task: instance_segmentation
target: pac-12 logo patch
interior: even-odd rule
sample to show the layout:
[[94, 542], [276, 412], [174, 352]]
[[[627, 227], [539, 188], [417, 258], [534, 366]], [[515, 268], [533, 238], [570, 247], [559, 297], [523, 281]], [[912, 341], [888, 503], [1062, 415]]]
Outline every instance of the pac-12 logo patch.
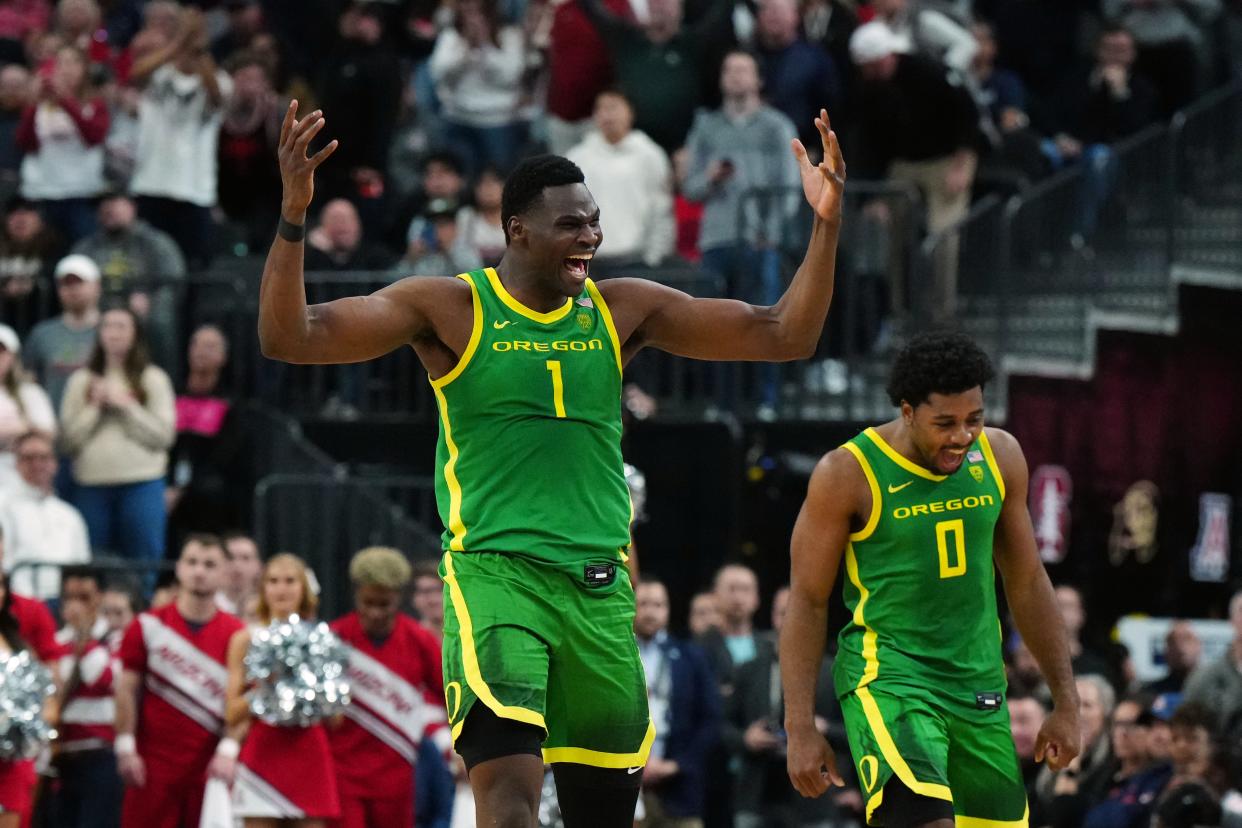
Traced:
[[969, 471], [973, 479], [977, 482], [982, 482], [984, 478], [983, 468], [979, 466], [970, 466]]
[[592, 316], [587, 311], [583, 310], [578, 312], [576, 316], [576, 323], [583, 332], [588, 332], [592, 329], [593, 321]]

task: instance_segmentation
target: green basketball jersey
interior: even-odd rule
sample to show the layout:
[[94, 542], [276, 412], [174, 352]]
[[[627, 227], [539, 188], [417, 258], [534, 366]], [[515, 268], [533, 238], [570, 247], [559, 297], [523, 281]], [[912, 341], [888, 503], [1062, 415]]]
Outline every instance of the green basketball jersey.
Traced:
[[907, 460], [870, 427], [844, 445], [860, 463], [871, 491], [872, 511], [864, 528], [851, 535], [846, 552], [843, 597], [853, 617], [840, 634], [834, 676], [837, 693], [842, 696], [874, 681], [891, 690], [928, 690], [941, 697], [961, 698], [973, 706], [976, 692], [1001, 692], [1006, 688], [999, 633], [992, 540], [1005, 493], [1004, 484], [985, 433], [981, 433], [954, 474], [938, 475]]
[[582, 293], [548, 314], [528, 309], [507, 292], [494, 269], [490, 268], [458, 276], [471, 286], [474, 318], [472, 336], [456, 367], [432, 383], [441, 417], [435, 469], [438, 510], [446, 530], [442, 537], [444, 550], [505, 552], [549, 563], [623, 560], [629, 543], [630, 503], [621, 454], [621, 372], [620, 347], [608, 308], [594, 284], [588, 279]]

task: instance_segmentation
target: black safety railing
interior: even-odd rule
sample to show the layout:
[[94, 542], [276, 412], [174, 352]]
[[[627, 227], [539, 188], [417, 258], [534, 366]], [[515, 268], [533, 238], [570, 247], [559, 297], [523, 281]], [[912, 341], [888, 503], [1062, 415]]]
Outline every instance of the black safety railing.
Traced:
[[320, 602], [324, 613], [335, 614], [345, 610], [350, 603], [348, 567], [352, 554], [371, 545], [393, 546], [414, 559], [433, 558], [440, 548], [434, 504], [434, 487], [431, 478], [408, 476], [349, 476], [341, 466], [333, 473], [276, 473], [261, 479], [254, 491], [254, 533], [260, 547], [273, 552], [288, 550], [300, 554], [318, 575], [321, 586]]

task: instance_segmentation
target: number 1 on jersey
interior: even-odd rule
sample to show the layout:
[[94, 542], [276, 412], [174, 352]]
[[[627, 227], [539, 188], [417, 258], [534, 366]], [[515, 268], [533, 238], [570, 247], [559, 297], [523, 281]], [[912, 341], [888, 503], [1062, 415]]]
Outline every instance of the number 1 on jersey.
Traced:
[[[964, 575], [966, 571], [966, 561], [964, 531], [964, 524], [962, 519], [937, 522], [935, 527], [939, 561], [940, 578], [944, 579]], [[950, 563], [949, 535], [953, 537], [953, 552], [954, 562]]]
[[560, 362], [555, 360], [548, 360], [546, 363], [546, 368], [552, 375], [553, 393], [555, 414], [557, 418], [565, 418], [566, 416], [564, 405], [563, 382]]

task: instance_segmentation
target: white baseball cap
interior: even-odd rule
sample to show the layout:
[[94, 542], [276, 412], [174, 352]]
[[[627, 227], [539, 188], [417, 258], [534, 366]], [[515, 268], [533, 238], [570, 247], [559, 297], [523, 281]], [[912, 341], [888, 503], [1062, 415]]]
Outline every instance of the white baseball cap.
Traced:
[[873, 20], [857, 28], [849, 39], [849, 50], [852, 60], [857, 64], [863, 64], [878, 60], [893, 54], [908, 51], [908, 44], [904, 38], [897, 34], [883, 21]]
[[89, 282], [99, 282], [101, 274], [98, 266], [93, 259], [83, 254], [71, 254], [60, 260], [55, 268], [54, 275], [56, 280], [72, 275]]
[[20, 353], [20, 340], [15, 330], [11, 327], [5, 324], [0, 324], [0, 346], [11, 353], [16, 354]]

